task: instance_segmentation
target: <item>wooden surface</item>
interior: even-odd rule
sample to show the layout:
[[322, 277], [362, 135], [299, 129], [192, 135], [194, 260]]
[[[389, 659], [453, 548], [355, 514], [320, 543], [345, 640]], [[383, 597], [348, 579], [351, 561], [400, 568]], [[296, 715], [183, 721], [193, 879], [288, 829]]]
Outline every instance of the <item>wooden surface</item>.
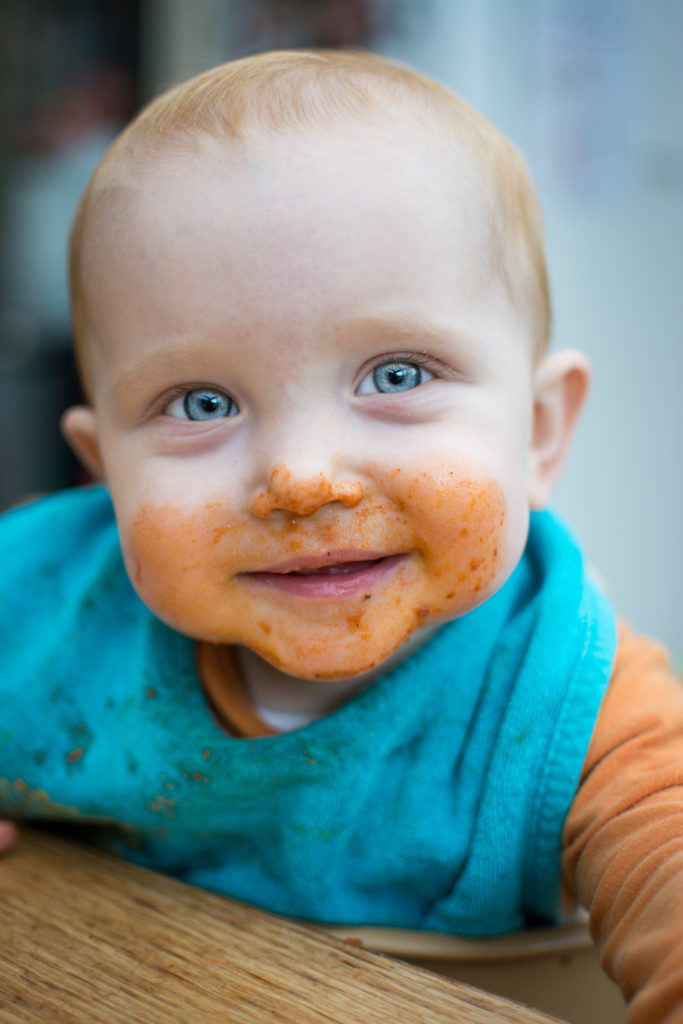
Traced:
[[222, 1021], [238, 1024], [289, 1022], [296, 1024], [395, 1024], [403, 1021], [458, 1024], [546, 1024], [553, 1018], [396, 961], [361, 950], [333, 937], [200, 890], [55, 837], [28, 830], [21, 834], [19, 847], [0, 861], [0, 1020], [5, 1024], [128, 1022], [163, 1024]]

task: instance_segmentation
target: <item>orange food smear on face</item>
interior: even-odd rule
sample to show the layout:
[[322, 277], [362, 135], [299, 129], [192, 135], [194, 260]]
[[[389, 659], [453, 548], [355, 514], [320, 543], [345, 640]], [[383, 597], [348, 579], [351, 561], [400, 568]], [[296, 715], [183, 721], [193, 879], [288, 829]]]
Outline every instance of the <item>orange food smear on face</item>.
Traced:
[[261, 519], [267, 519], [275, 509], [286, 509], [298, 516], [310, 515], [323, 505], [331, 501], [336, 501], [351, 507], [358, 504], [363, 495], [363, 487], [359, 481], [341, 480], [332, 479], [322, 472], [311, 479], [302, 482], [292, 481], [291, 472], [283, 464], [276, 464], [271, 472], [268, 488], [255, 497], [251, 506], [253, 514]]
[[[368, 671], [386, 660], [419, 626], [454, 618], [476, 606], [503, 582], [507, 571], [504, 563], [506, 506], [502, 491], [495, 482], [470, 479], [449, 469], [437, 473], [377, 472], [371, 492], [354, 506], [334, 499], [309, 514], [276, 512], [264, 519], [250, 514], [238, 515], [227, 505], [213, 503], [189, 512], [169, 505], [141, 507], [124, 546], [129, 571], [142, 598], [159, 617], [188, 636], [217, 643], [243, 644], [285, 672], [306, 678], [344, 678]], [[342, 550], [405, 555], [399, 566], [371, 589], [333, 602], [296, 599], [255, 582], [243, 573], [267, 570], [301, 554], [321, 556]], [[321, 493], [317, 477], [307, 498]], [[298, 508], [308, 507], [303, 493]]]

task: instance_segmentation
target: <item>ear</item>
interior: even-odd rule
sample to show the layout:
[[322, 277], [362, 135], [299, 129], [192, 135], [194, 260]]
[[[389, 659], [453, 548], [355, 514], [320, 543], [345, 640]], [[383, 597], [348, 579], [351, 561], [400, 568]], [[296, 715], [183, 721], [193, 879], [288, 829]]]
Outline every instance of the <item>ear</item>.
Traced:
[[81, 462], [96, 479], [103, 479], [105, 475], [96, 428], [95, 412], [90, 406], [80, 405], [69, 408], [63, 415], [61, 419], [61, 430], [67, 441]]
[[546, 356], [537, 366], [534, 376], [534, 408], [528, 472], [528, 494], [530, 507], [535, 510], [544, 507], [548, 502], [552, 488], [561, 471], [568, 453], [574, 429], [589, 389], [591, 372], [587, 357], [578, 350], [563, 350]]

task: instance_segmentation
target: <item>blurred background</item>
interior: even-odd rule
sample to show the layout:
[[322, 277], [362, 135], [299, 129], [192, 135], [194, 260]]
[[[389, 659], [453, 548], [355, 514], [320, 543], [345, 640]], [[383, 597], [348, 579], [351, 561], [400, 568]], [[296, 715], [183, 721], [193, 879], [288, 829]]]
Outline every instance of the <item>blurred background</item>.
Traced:
[[641, 630], [661, 637], [683, 664], [683, 132], [683, 1], [641, 0], [0, 0], [0, 507], [79, 481], [79, 471], [58, 434], [59, 413], [80, 395], [72, 361], [64, 247], [80, 190], [106, 145], [140, 105], [166, 87], [217, 62], [268, 48], [362, 46], [403, 60], [441, 79], [488, 115], [521, 148], [535, 176], [544, 209], [555, 314], [554, 345], [584, 347], [594, 363], [595, 383], [566, 473], [554, 505], [569, 518], [621, 613]]

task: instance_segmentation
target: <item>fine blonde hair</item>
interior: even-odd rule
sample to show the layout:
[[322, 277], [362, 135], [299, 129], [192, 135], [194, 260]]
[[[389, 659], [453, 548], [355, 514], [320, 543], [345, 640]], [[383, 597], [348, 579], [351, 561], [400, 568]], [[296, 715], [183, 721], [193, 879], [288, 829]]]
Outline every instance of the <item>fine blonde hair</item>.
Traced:
[[194, 147], [203, 136], [225, 142], [248, 142], [250, 135], [320, 127], [351, 118], [373, 119], [376, 124], [398, 117], [419, 126], [436, 126], [446, 139], [453, 136], [475, 156], [482, 179], [492, 191], [490, 206], [498, 249], [498, 264], [513, 301], [528, 312], [534, 351], [540, 355], [548, 344], [551, 316], [541, 214], [528, 170], [515, 148], [497, 128], [455, 94], [427, 76], [373, 53], [337, 50], [321, 51], [304, 50], [267, 52], [222, 64], [168, 90], [147, 105], [112, 144], [93, 174], [81, 198], [72, 227], [69, 254], [69, 273], [74, 336], [79, 363], [84, 370], [83, 301], [81, 278], [81, 248], [86, 227], [100, 200], [105, 199], [123, 166]]

